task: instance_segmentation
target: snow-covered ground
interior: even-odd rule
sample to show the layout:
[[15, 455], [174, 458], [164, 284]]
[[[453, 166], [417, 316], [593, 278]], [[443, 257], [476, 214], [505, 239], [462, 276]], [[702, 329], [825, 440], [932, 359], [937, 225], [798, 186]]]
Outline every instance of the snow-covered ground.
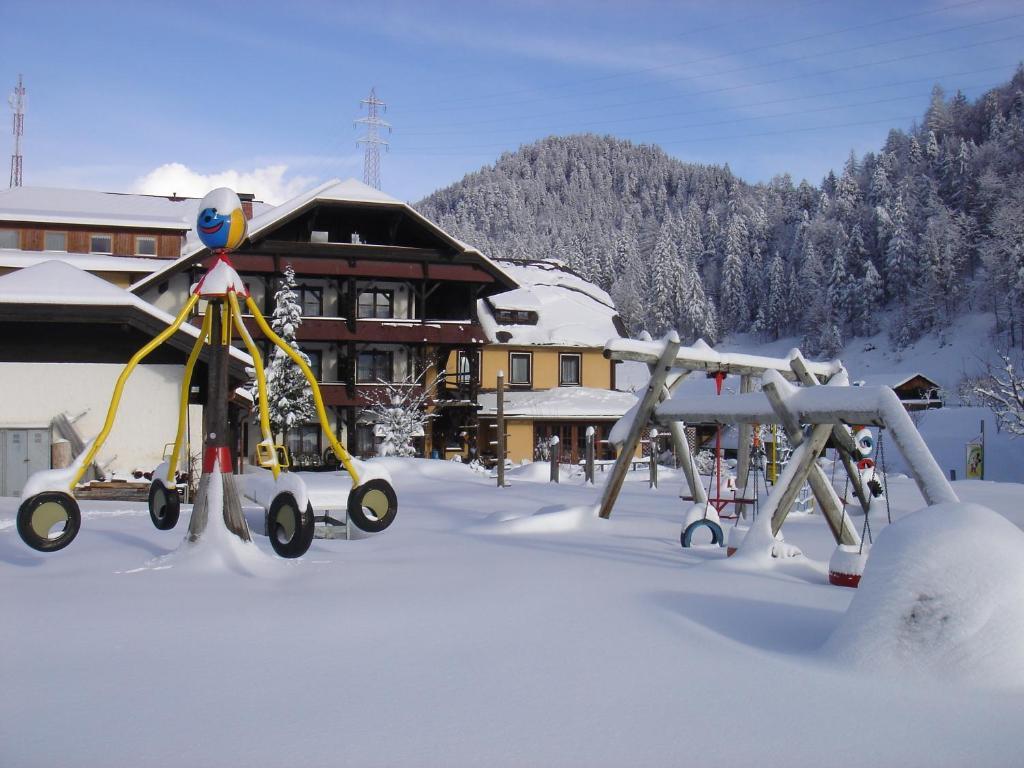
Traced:
[[[909, 581], [861, 591], [864, 620], [851, 628], [846, 610], [856, 592], [825, 583], [832, 542], [821, 516], [792, 517], [783, 531], [806, 555], [758, 569], [727, 559], [717, 547], [679, 547], [679, 477], [665, 469], [660, 490], [648, 490], [643, 472], [632, 474], [610, 522], [587, 514], [600, 492], [568, 477], [560, 486], [545, 482], [547, 467], [516, 468], [506, 489], [464, 466], [436, 460], [381, 460], [395, 478], [401, 506], [397, 522], [381, 535], [320, 541], [300, 560], [278, 561], [261, 535], [251, 558], [194, 557], [180, 549], [188, 512], [173, 532], [155, 531], [142, 504], [85, 502], [82, 533], [65, 551], [43, 556], [23, 546], [14, 528], [15, 499], [0, 499], [0, 612], [5, 630], [0, 659], [0, 766], [669, 765], [906, 766], [1019, 765], [1019, 715], [1024, 709], [1024, 643], [1014, 614], [1002, 617], [999, 635], [958, 646], [957, 671], [983, 658], [986, 669], [1005, 669], [1002, 680], [943, 674], [941, 666], [895, 663], [921, 641], [930, 661], [945, 659], [940, 613], [923, 640], [899, 636], [871, 600], [921, 587], [922, 573], [958, 573], [993, 534], [1002, 542], [997, 553], [1006, 584], [1017, 584], [1024, 565], [1019, 529], [977, 532], [943, 518], [931, 539], [919, 520], [894, 528], [886, 575]], [[954, 484], [964, 500], [988, 506], [1024, 527], [1024, 485], [973, 481]], [[345, 499], [337, 475], [307, 475], [314, 505], [338, 507]], [[889, 488], [897, 519], [922, 505], [910, 480], [893, 478]], [[981, 586], [965, 616], [988, 615], [1006, 590]], [[899, 571], [891, 553], [916, 552], [913, 562], [932, 569]], [[262, 528], [262, 511], [248, 507], [254, 531]], [[952, 602], [939, 606], [955, 615], [965, 606]], [[870, 625], [870, 646], [855, 635]], [[978, 526], [999, 528], [979, 512]]]

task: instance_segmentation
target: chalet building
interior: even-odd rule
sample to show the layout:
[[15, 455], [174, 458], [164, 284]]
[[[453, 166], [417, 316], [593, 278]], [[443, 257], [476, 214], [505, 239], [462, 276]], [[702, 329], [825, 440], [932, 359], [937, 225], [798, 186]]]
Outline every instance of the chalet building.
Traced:
[[870, 374], [859, 378], [854, 384], [868, 386], [886, 386], [894, 390], [906, 409], [910, 411], [917, 411], [944, 407], [940, 392], [941, 388], [939, 384], [920, 372], [910, 373], [892, 373]]
[[[518, 287], [505, 269], [449, 235], [407, 205], [356, 180], [329, 182], [251, 218], [247, 239], [231, 258], [262, 312], [269, 317], [274, 307], [274, 296], [288, 264], [295, 270], [304, 320], [296, 337], [319, 379], [333, 431], [352, 453], [363, 456], [373, 455], [380, 440], [363, 411], [381, 382], [420, 382], [409, 386], [429, 386], [444, 373], [432, 396], [434, 415], [419, 447], [422, 455], [442, 455], [449, 447], [465, 448], [466, 436], [475, 433], [479, 360], [488, 336], [476, 313], [478, 300]], [[173, 314], [180, 308], [211, 255], [199, 242], [188, 245], [181, 257], [137, 281], [131, 290], [157, 307]], [[316, 423], [290, 429], [289, 450], [304, 464], [319, 462], [327, 447]], [[265, 352], [270, 347], [251, 319], [246, 323]], [[468, 376], [458, 376], [448, 361], [463, 360]]]
[[[536, 459], [553, 436], [558, 435], [564, 460], [576, 463], [583, 455], [587, 427], [595, 427], [599, 457], [614, 458], [614, 449], [605, 441], [611, 428], [637, 401], [631, 393], [615, 391], [615, 363], [602, 356], [606, 340], [628, 335], [608, 294], [552, 260], [526, 263], [501, 263], [501, 267], [520, 287], [479, 300], [477, 311], [488, 338], [478, 365], [481, 386], [479, 448], [482, 456], [494, 455], [497, 373], [503, 371], [506, 390], [504, 400], [508, 458], [516, 462]], [[464, 358], [448, 363], [466, 379], [472, 375], [472, 361]]]

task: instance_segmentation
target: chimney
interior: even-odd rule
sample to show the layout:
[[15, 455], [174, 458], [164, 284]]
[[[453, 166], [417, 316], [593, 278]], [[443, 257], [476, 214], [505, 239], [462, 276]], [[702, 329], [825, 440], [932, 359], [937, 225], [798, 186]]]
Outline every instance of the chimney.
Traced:
[[243, 212], [247, 220], [251, 220], [253, 216], [253, 209], [254, 193], [238, 193], [238, 196], [241, 202]]

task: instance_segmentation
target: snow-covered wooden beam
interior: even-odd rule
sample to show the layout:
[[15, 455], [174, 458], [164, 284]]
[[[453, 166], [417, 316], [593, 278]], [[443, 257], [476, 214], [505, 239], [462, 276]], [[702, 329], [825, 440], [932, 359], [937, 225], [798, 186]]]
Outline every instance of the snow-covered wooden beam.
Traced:
[[[679, 348], [673, 363], [674, 368], [696, 371], [704, 371], [710, 374], [718, 373], [761, 376], [767, 371], [776, 371], [789, 380], [798, 380], [791, 366], [791, 359], [801, 353], [794, 349], [787, 358], [777, 358], [739, 353], [718, 352], [700, 339], [691, 346]], [[658, 362], [664, 349], [664, 342], [624, 339], [610, 339], [605, 346], [603, 354], [608, 359], [642, 362], [650, 365]], [[826, 381], [843, 369], [842, 364], [837, 360], [827, 362], [806, 362], [808, 371]]]
[[[904, 456], [928, 505], [959, 500], [927, 447], [895, 392], [890, 387], [834, 387], [820, 386], [800, 388], [789, 384], [779, 372], [766, 371], [763, 381], [775, 387], [789, 415], [801, 424], [825, 424], [872, 425], [887, 428]], [[763, 392], [735, 395], [687, 397], [677, 396], [659, 405], [654, 412], [658, 419], [702, 423], [730, 424], [737, 423], [784, 424], [783, 416], [776, 412]]]

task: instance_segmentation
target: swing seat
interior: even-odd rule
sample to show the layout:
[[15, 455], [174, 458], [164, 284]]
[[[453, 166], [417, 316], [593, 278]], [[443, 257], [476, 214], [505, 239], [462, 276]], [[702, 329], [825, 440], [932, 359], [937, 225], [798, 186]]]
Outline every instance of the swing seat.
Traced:
[[693, 522], [686, 526], [681, 535], [681, 544], [683, 548], [690, 548], [692, 545], [692, 539], [695, 532], [702, 527], [706, 527], [711, 531], [712, 537], [712, 544], [721, 547], [725, 547], [725, 539], [723, 531], [720, 525], [714, 521], [704, 518]]

